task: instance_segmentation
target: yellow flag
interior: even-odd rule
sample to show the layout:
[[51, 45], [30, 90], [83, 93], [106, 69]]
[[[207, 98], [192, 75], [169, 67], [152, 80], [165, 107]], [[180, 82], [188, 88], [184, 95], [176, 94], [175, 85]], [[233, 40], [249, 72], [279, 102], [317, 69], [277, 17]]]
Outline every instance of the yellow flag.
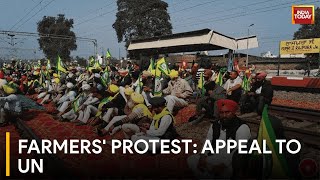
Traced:
[[158, 69], [159, 70], [164, 74], [168, 76], [169, 76], [170, 72], [170, 70], [166, 62], [164, 57], [162, 58], [161, 59], [157, 61], [156, 66]]
[[58, 73], [60, 71], [64, 73], [68, 73], [67, 72], [66, 68], [63, 67], [61, 60], [61, 59], [58, 55], [57, 67]]

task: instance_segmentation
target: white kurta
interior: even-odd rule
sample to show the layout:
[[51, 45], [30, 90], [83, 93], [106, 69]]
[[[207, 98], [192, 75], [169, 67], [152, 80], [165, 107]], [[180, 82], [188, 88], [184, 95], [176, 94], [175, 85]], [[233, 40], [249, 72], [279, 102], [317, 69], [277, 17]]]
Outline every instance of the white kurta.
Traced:
[[11, 111], [15, 113], [21, 113], [22, 109], [21, 107], [21, 103], [17, 96], [14, 94], [10, 94], [12, 95], [9, 95], [5, 97], [0, 97], [0, 106], [5, 108], [4, 109], [4, 110], [9, 111]]
[[[216, 165], [223, 164], [227, 167], [222, 174], [221, 177], [226, 178], [230, 178], [232, 175], [233, 170], [232, 167], [232, 160], [233, 154], [238, 150], [234, 149], [231, 154], [227, 154], [227, 148], [226, 148], [219, 150], [219, 154], [214, 154], [210, 156], [207, 156], [206, 159], [208, 169], [213, 166]], [[188, 164], [194, 173], [198, 178], [211, 178], [215, 176], [206, 171], [200, 171], [197, 167], [200, 157], [200, 155], [193, 155], [188, 158]], [[244, 140], [248, 140], [251, 138], [251, 134], [250, 129], [246, 124], [244, 124], [240, 126], [236, 132], [236, 135], [235, 140], [237, 141], [241, 139]], [[212, 125], [211, 125], [207, 134], [207, 138], [205, 139], [212, 141], [213, 136], [213, 132]], [[218, 139], [225, 140], [226, 142], [226, 131], [221, 129], [220, 130], [220, 135]]]

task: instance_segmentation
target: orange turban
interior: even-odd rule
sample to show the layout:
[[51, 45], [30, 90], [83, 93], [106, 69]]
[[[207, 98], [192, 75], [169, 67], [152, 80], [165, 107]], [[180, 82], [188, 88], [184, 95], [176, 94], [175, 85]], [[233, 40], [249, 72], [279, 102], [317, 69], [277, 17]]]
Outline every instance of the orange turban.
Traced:
[[217, 101], [217, 106], [219, 113], [221, 110], [225, 111], [229, 111], [234, 113], [236, 112], [238, 108], [238, 104], [235, 101], [227, 99], [221, 99]]
[[258, 73], [259, 74], [255, 77], [262, 78], [260, 79], [266, 78], [267, 74], [266, 72], [262, 72]]

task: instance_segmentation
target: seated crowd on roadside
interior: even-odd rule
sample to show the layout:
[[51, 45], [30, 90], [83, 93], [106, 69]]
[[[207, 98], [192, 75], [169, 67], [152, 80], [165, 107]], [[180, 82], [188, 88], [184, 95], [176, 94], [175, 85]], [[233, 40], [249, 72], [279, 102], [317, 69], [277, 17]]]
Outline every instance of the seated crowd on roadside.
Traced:
[[[236, 115], [238, 105], [242, 114], [255, 111], [260, 115], [265, 104], [271, 104], [273, 93], [272, 86], [266, 78], [267, 74], [263, 72], [254, 74], [249, 71], [242, 72], [234, 71], [227, 72], [225, 68], [216, 69], [211, 66], [204, 68], [194, 63], [190, 70], [175, 66], [171, 68], [167, 66], [155, 69], [150, 66], [147, 70], [140, 68], [138, 64], [128, 63], [126, 69], [121, 69], [117, 66], [110, 64], [106, 66], [99, 65], [94, 67], [69, 67], [61, 69], [44, 66], [13, 62], [3, 66], [0, 72], [0, 122], [1, 126], [8, 125], [9, 121], [22, 114], [21, 105], [16, 94], [23, 94], [44, 105], [50, 103], [55, 105], [56, 111], [52, 113], [55, 119], [63, 122], [67, 121], [81, 125], [88, 125], [93, 126], [93, 132], [100, 136], [112, 135], [120, 131], [124, 132], [125, 137], [134, 141], [141, 139], [173, 139], [179, 136], [175, 128], [175, 113], [192, 102], [196, 102], [196, 115], [190, 118], [190, 122], [197, 123], [205, 117], [215, 120], [224, 119], [221, 124], [213, 124], [209, 131], [208, 138], [212, 139], [213, 130], [221, 131], [215, 138], [226, 138], [226, 132], [220, 128], [227, 129], [227, 135], [234, 139], [244, 138], [251, 139], [250, 129]], [[212, 163], [210, 159], [204, 162], [203, 157], [197, 159], [202, 164], [193, 166], [203, 167], [204, 163]], [[224, 159], [230, 164], [232, 158]]]

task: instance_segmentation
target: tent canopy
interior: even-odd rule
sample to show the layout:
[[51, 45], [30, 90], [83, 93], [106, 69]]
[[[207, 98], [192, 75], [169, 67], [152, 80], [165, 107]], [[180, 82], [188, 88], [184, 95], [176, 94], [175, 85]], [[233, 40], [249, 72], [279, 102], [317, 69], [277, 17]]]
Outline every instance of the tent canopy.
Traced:
[[230, 37], [209, 29], [202, 29], [202, 30], [180, 33], [168, 35], [137, 40], [133, 40], [130, 44], [128, 48], [129, 53], [137, 55], [140, 54], [148, 55], [157, 54], [173, 53], [186, 52], [204, 51], [213, 50], [224, 50], [222, 49], [240, 50], [254, 48], [258, 47], [258, 41], [256, 36], [251, 36], [237, 39]]

